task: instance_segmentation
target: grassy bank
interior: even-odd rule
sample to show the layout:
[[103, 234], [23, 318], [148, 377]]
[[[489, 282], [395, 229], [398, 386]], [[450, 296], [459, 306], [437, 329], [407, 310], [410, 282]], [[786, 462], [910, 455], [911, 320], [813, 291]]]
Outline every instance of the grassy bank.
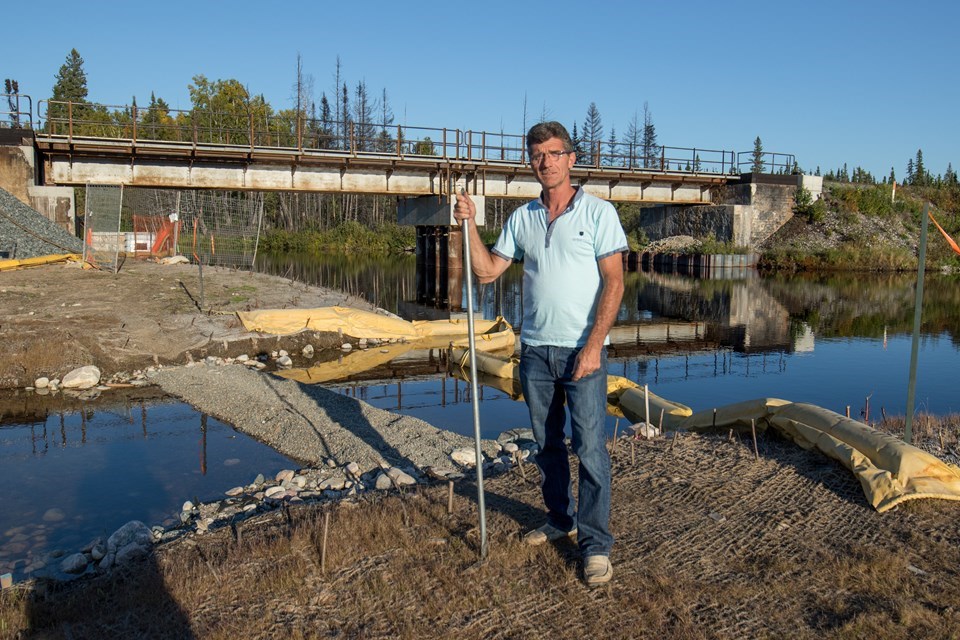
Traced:
[[338, 253], [373, 256], [379, 256], [402, 253], [411, 249], [416, 245], [415, 227], [387, 223], [374, 227], [367, 227], [356, 221], [347, 221], [327, 230], [311, 230], [297, 231], [269, 230], [261, 240], [261, 250], [268, 253]]
[[[932, 203], [934, 215], [947, 232], [955, 237], [960, 235], [960, 190], [951, 185], [920, 187], [898, 187], [894, 198], [892, 186], [842, 183], [825, 183], [823, 199], [814, 202], [798, 191], [794, 218], [763, 244], [760, 268], [771, 271], [916, 271], [923, 207], [926, 202]], [[960, 269], [960, 257], [951, 250], [934, 226], [929, 224], [926, 269]]]

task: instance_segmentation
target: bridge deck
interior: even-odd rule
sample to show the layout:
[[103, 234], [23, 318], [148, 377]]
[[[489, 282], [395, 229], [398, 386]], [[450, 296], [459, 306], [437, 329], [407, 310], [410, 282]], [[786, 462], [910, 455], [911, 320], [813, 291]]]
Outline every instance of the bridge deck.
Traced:
[[[400, 145], [395, 152], [262, 146], [181, 141], [160, 141], [65, 135], [37, 134], [35, 141], [37, 151], [44, 161], [46, 183], [63, 185], [104, 184], [172, 188], [285, 191], [345, 192], [410, 196], [446, 193], [451, 181], [477, 194], [495, 197], [533, 198], [540, 194], [529, 165], [519, 159], [503, 159], [505, 152], [487, 154], [489, 147], [455, 146], [441, 145], [441, 154], [408, 153]], [[618, 166], [611, 160], [598, 159], [595, 165], [576, 164], [571, 175], [587, 192], [614, 201], [693, 203], [710, 203], [712, 190], [726, 183], [732, 176], [720, 173], [685, 171], [663, 171], [642, 167]]]

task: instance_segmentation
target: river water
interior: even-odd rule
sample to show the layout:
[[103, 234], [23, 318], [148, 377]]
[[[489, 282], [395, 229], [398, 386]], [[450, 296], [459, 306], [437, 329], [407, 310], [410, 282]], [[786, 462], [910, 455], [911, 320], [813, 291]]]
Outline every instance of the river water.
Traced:
[[[764, 279], [749, 271], [724, 278], [698, 279], [658, 273], [628, 273], [623, 303], [612, 336], [610, 372], [647, 385], [658, 395], [700, 410], [754, 398], [773, 397], [812, 403], [862, 419], [869, 407], [871, 420], [905, 413], [916, 275], [837, 274]], [[25, 415], [0, 415], [0, 478], [9, 489], [0, 510], [0, 572], [23, 578], [31, 564], [54, 548], [74, 552], [97, 535], [107, 535], [131, 518], [154, 524], [171, 519], [185, 499], [213, 500], [232, 487], [297, 465], [265, 446], [180, 403], [153, 401], [137, 406], [100, 400], [81, 411], [48, 407]], [[472, 436], [472, 408], [466, 384], [446, 372], [437, 351], [404, 353], [403, 360], [326, 385], [379, 407], [422, 418], [439, 427]], [[408, 319], [432, 319], [464, 314], [417, 303], [415, 259], [409, 256], [374, 261], [339, 257], [291, 257], [262, 259], [259, 269], [357, 295]], [[960, 277], [927, 274], [916, 391], [917, 409], [938, 415], [960, 411], [953, 375], [960, 367]], [[515, 265], [496, 284], [476, 288], [478, 316], [505, 318], [519, 329], [522, 301], [520, 266]], [[507, 429], [528, 426], [525, 406], [493, 387], [481, 387], [481, 432], [490, 438]], [[607, 429], [612, 433], [620, 424], [610, 416]]]

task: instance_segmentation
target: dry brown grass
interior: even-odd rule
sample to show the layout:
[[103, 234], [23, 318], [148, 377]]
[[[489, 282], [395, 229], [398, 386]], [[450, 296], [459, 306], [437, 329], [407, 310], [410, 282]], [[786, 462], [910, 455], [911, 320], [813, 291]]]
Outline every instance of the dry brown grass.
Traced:
[[[654, 638], [861, 638], [956, 637], [960, 621], [960, 536], [956, 523], [960, 503], [916, 500], [882, 516], [868, 508], [853, 477], [830, 461], [767, 437], [761, 439], [761, 461], [754, 461], [752, 445], [722, 437], [683, 436], [672, 449], [669, 440], [639, 443], [635, 465], [624, 447], [614, 453], [614, 582], [593, 592], [579, 583], [579, 552], [570, 544], [532, 548], [520, 543], [520, 532], [541, 522], [538, 485], [516, 473], [487, 480], [489, 558], [479, 564], [474, 486], [460, 486], [453, 515], [446, 513], [446, 486], [428, 487], [411, 494], [370, 497], [355, 506], [312, 505], [276, 512], [242, 524], [161, 548], [155, 559], [126, 571], [64, 587], [5, 592], [0, 598], [0, 638], [32, 637], [49, 638], [153, 637], [238, 638]], [[324, 573], [320, 566], [325, 509], [331, 514]]]

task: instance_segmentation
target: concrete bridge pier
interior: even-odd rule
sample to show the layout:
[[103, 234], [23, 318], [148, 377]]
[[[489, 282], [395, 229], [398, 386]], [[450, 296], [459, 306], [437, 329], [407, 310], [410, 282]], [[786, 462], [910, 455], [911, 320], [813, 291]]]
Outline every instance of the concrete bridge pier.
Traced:
[[[454, 200], [443, 194], [400, 199], [398, 203], [398, 224], [416, 226], [416, 263], [417, 303], [460, 312], [463, 308], [463, 238], [462, 231], [453, 215]], [[482, 226], [484, 222], [485, 196], [471, 195], [477, 207], [477, 224]]]

